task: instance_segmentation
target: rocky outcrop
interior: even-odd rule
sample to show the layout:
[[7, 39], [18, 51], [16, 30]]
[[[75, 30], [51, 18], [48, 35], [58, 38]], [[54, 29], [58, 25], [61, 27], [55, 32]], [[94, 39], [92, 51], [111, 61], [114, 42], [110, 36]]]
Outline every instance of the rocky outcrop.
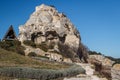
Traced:
[[25, 24], [20, 26], [19, 29], [19, 40], [21, 41], [28, 40], [32, 40], [36, 43], [48, 42], [52, 41], [56, 42], [58, 41], [71, 45], [69, 46], [77, 47], [79, 46], [80, 40], [80, 35], [79, 33], [74, 26], [66, 16], [62, 13], [58, 13], [58, 12], [55, 8], [42, 4], [41, 6], [37, 6], [35, 12], [34, 11], [32, 15], [31, 15], [29, 19]]
[[[21, 42], [25, 41], [26, 40], [30, 40], [37, 44], [47, 43], [45, 44], [50, 45], [52, 44], [54, 50], [60, 53], [58, 43], [65, 44], [63, 45], [68, 45], [71, 49], [72, 55], [73, 57], [76, 56], [76, 55], [78, 51], [79, 45], [80, 47], [81, 40], [80, 35], [78, 31], [75, 27], [66, 16], [62, 13], [58, 13], [58, 11], [53, 7], [42, 4], [42, 5], [36, 7], [36, 9], [30, 17], [28, 21], [23, 25], [22, 24], [19, 28], [19, 37], [18, 37]], [[53, 45], [52, 42], [53, 43], [55, 44]], [[66, 53], [69, 54], [71, 53]], [[65, 50], [64, 48], [63, 50]]]
[[102, 55], [90, 55], [89, 58], [89, 62], [93, 64], [94, 64], [95, 68], [95, 72], [96, 71], [100, 72], [98, 73], [105, 77], [109, 80], [120, 80], [120, 64], [115, 64], [115, 61], [113, 61], [107, 57], [106, 57]]
[[90, 55], [89, 58], [89, 62], [93, 64], [94, 64], [95, 68], [95, 71], [99, 72], [100, 75], [107, 78], [108, 80], [112, 80], [112, 76], [111, 72], [112, 74], [111, 68], [112, 70], [112, 66], [114, 62], [114, 61], [111, 60], [102, 55]]
[[113, 69], [118, 70], [120, 70], [120, 64], [115, 64], [113, 67]]
[[114, 61], [111, 60], [102, 55], [91, 55], [89, 56], [92, 60], [93, 59], [100, 61], [102, 65], [107, 66], [112, 66], [114, 62]]
[[120, 80], [120, 64], [115, 64], [112, 68], [111, 72], [112, 76], [112, 80]]

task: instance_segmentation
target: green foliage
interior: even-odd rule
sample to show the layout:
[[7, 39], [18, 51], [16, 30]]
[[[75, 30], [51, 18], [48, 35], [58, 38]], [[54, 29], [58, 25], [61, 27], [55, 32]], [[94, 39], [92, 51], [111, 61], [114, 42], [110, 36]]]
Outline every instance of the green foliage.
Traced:
[[48, 51], [49, 47], [46, 43], [36, 44], [32, 41], [30, 40], [25, 40], [23, 43], [28, 46], [30, 46], [34, 48], [39, 48], [46, 52]]
[[55, 44], [56, 43], [52, 42], [48, 45], [45, 41], [44, 43], [38, 44], [36, 47], [41, 49], [46, 52], [49, 50], [47, 49], [53, 49], [55, 45]]
[[89, 51], [89, 53], [88, 51], [89, 55], [101, 55], [103, 54], [99, 52], [99, 53], [95, 51]]
[[17, 40], [12, 40], [14, 41], [1, 41], [0, 43], [0, 47], [6, 50], [15, 52], [22, 55], [25, 55], [24, 51], [24, 47], [22, 45], [21, 47], [21, 42]]
[[2, 49], [0, 49], [0, 67], [11, 66], [18, 66], [31, 67], [43, 69], [59, 69], [68, 68], [72, 65], [64, 64], [55, 63], [45, 62], [47, 61], [44, 62], [39, 60], [39, 61], [29, 57], [25, 56], [23, 56], [14, 52], [9, 51]]
[[36, 57], [38, 55], [34, 52], [31, 52], [27, 55], [30, 57]]
[[36, 47], [41, 49], [46, 52], [48, 51], [49, 47], [46, 43], [41, 43], [40, 45], [39, 43]]
[[6, 67], [0, 68], [0, 72], [1, 74], [0, 75], [3, 76], [13, 77], [20, 78], [27, 78], [32, 79], [47, 80], [54, 79], [62, 77], [74, 76], [81, 73], [85, 73], [85, 71], [82, 67], [75, 65], [67, 69], [59, 70], [45, 69], [36, 69], [32, 68], [20, 67]]
[[116, 64], [120, 64], [120, 58], [115, 58], [108, 56], [104, 56], [106, 57], [113, 61], [114, 61], [116, 62], [112, 65]]
[[23, 43], [28, 46], [36, 47], [36, 45], [33, 41], [29, 40], [25, 40]]

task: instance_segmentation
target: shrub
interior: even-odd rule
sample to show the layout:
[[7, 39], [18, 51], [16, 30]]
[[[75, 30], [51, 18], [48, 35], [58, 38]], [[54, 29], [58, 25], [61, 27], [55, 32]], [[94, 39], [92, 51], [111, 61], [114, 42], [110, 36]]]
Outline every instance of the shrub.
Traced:
[[18, 48], [17, 49], [16, 53], [17, 51], [17, 53], [25, 56], [25, 54], [24, 49]]
[[41, 49], [46, 52], [48, 51], [49, 47], [46, 43], [42, 43], [36, 46], [36, 47]]
[[88, 57], [89, 59], [88, 54], [89, 56], [88, 52], [88, 48], [84, 45], [81, 43], [80, 42], [79, 47], [77, 52], [77, 56], [78, 55], [80, 60], [86, 63], [88, 63]]
[[31, 52], [27, 55], [30, 57], [36, 57], [38, 55], [34, 52]]
[[46, 52], [48, 51], [49, 47], [46, 43], [36, 44], [32, 41], [30, 40], [25, 40], [23, 43], [26, 45], [36, 48], [39, 48]]
[[8, 48], [9, 50], [9, 47], [13, 46], [13, 45], [11, 41], [4, 41], [0, 42], [0, 47], [7, 50]]
[[58, 47], [60, 52], [59, 53], [63, 56], [67, 58], [74, 58], [74, 53], [72, 49], [73, 48], [71, 48], [67, 45], [62, 43], [58, 43]]
[[33, 41], [29, 40], [25, 40], [23, 43], [28, 46], [36, 47], [36, 45]]
[[85, 70], [79, 66], [75, 65], [67, 69], [62, 70], [58, 70], [46, 69], [36, 69], [32, 68], [18, 67], [6, 67], [0, 68], [0, 75], [3, 76], [13, 77], [20, 78], [27, 78], [32, 79], [47, 80], [54, 79], [62, 77], [74, 76], [81, 73], [85, 73]]
[[102, 55], [99, 51], [99, 53], [95, 51], [89, 51], [89, 53], [88, 51], [89, 55]]
[[9, 51], [16, 52], [19, 54], [25, 55], [24, 50], [25, 49], [22, 45], [21, 47], [21, 42], [17, 40], [13, 40], [11, 41], [1, 41], [0, 43], [0, 47], [4, 49]]

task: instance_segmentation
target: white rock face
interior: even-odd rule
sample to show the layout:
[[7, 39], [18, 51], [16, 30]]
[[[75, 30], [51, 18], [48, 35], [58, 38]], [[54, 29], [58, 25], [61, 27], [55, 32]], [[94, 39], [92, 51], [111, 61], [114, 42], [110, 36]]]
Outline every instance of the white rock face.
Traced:
[[65, 44], [67, 44], [72, 47], [76, 47], [74, 48], [78, 49], [80, 41], [80, 35], [76, 28], [75, 27], [65, 15], [61, 13], [57, 13], [59, 12], [53, 7], [51, 7], [43, 4], [41, 5], [36, 7], [36, 9], [30, 17], [28, 21], [23, 25], [22, 24], [19, 28], [19, 37], [18, 37], [20, 41], [29, 40], [31, 40], [38, 44], [45, 42], [47, 43], [48, 41], [48, 43], [52, 41], [53, 42], [58, 43], [56, 42], [61, 42]]

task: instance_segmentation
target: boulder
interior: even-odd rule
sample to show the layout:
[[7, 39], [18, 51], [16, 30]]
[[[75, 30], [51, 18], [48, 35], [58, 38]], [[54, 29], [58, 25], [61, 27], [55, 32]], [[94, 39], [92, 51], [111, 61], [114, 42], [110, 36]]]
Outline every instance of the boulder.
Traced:
[[112, 68], [111, 72], [112, 76], [112, 80], [119, 80], [120, 78], [120, 64], [115, 64]]
[[95, 59], [101, 62], [103, 64], [101, 65], [108, 66], [112, 66], [114, 62], [114, 61], [111, 60], [102, 55], [92, 55], [88, 56], [92, 59]]

